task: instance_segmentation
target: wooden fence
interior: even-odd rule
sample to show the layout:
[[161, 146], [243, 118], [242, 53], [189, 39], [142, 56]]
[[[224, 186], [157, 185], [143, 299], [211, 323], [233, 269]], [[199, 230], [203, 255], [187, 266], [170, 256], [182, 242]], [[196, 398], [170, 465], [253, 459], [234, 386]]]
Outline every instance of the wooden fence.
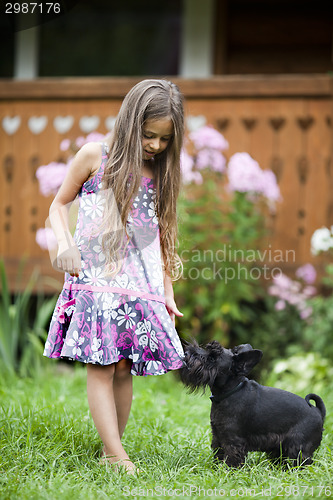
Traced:
[[[218, 128], [229, 142], [228, 156], [236, 152], [248, 151], [263, 168], [271, 168], [277, 174], [283, 199], [274, 218], [271, 248], [285, 255], [295, 255], [294, 259], [285, 259], [279, 264], [288, 272], [307, 262], [315, 262], [310, 252], [310, 237], [317, 227], [333, 225], [333, 166], [332, 162], [333, 132], [333, 80], [327, 75], [297, 76], [276, 75], [264, 77], [236, 76], [216, 77], [206, 80], [173, 79], [185, 94], [187, 116], [196, 117], [204, 116], [208, 122]], [[25, 276], [30, 274], [34, 266], [38, 265], [43, 275], [53, 276], [62, 282], [62, 276], [52, 269], [47, 252], [40, 249], [35, 240], [36, 230], [44, 225], [52, 198], [46, 198], [41, 195], [35, 174], [37, 167], [62, 158], [58, 147], [63, 139], [83, 135], [82, 128], [93, 117], [99, 124], [96, 130], [106, 134], [108, 124], [116, 115], [124, 95], [139, 80], [132, 78], [65, 78], [61, 79], [44, 79], [24, 82], [5, 80], [0, 81], [0, 181], [0, 253], [5, 260], [11, 288], [14, 288], [18, 264], [23, 255], [27, 256]], [[66, 130], [66, 121], [62, 117], [69, 117]], [[61, 121], [63, 129], [58, 128]]]

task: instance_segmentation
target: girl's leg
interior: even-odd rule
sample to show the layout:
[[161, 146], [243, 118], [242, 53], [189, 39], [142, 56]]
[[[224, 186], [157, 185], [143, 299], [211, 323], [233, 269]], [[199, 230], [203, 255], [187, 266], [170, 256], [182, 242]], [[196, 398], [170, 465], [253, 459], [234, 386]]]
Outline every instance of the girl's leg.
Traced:
[[119, 432], [118, 423], [117, 410], [115, 402], [114, 386], [113, 386], [116, 368], [114, 364], [106, 366], [87, 364], [87, 392], [90, 411], [97, 430], [104, 444], [104, 451], [111, 463], [121, 462], [125, 467], [129, 473], [134, 473], [136, 469], [134, 464], [130, 460], [121, 443]]
[[124, 359], [115, 364], [115, 372], [113, 385], [114, 389], [114, 396], [117, 414], [119, 434], [121, 439], [124, 432], [128, 419], [131, 407], [133, 391], [132, 388], [132, 378], [131, 371], [132, 361]]

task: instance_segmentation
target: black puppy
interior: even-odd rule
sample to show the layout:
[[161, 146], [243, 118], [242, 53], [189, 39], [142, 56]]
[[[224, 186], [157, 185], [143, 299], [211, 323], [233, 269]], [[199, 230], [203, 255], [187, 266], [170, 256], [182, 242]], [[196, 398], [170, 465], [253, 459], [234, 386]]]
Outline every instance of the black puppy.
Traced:
[[[272, 459], [289, 457], [297, 465], [311, 464], [313, 453], [320, 444], [322, 438], [323, 424], [326, 412], [324, 403], [320, 397], [314, 394], [308, 394], [305, 399], [286, 391], [260, 385], [246, 377], [262, 357], [262, 351], [253, 349], [249, 343], [225, 350], [216, 340], [203, 347], [188, 344], [185, 350], [184, 366], [181, 370], [182, 382], [194, 391], [200, 387], [210, 387], [212, 405], [211, 410], [212, 446], [216, 459], [223, 460], [230, 466], [237, 467], [242, 465], [249, 451], [263, 451], [268, 453]], [[315, 401], [316, 407], [310, 404], [310, 400]]]

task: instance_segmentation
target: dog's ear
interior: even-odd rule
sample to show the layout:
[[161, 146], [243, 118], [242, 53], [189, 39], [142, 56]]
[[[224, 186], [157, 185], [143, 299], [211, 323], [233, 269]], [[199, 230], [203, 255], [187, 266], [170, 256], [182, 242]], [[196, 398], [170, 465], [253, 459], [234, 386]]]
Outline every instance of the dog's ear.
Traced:
[[233, 356], [233, 370], [235, 374], [240, 375], [247, 375], [252, 371], [253, 367], [257, 365], [263, 356], [263, 352], [259, 350], [255, 349], [253, 350], [247, 351]]

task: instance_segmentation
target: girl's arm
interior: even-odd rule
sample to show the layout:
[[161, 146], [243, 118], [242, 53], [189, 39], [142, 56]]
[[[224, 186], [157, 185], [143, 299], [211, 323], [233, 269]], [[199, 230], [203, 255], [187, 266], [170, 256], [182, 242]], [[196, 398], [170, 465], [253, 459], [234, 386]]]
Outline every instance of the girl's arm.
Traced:
[[183, 315], [178, 309], [175, 302], [174, 297], [173, 287], [171, 278], [165, 271], [164, 276], [164, 281], [165, 297], [166, 307], [170, 316], [175, 325], [175, 316], [177, 316], [182, 317]]
[[60, 270], [69, 272], [72, 275], [78, 276], [81, 266], [81, 256], [79, 251], [69, 230], [68, 213], [71, 205], [83, 184], [99, 167], [101, 160], [101, 146], [97, 143], [88, 143], [81, 148], [74, 158], [70, 165], [64, 180], [50, 207], [49, 214], [51, 225], [58, 242], [57, 266]]

